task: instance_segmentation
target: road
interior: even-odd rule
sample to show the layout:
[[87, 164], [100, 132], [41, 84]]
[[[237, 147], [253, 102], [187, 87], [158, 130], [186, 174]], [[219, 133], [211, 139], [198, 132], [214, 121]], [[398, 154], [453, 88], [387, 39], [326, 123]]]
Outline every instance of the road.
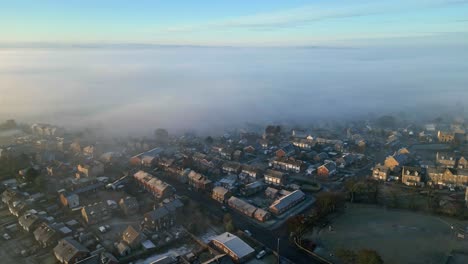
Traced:
[[[322, 263], [296, 247], [293, 243], [289, 241], [289, 236], [286, 224], [272, 231], [265, 229], [253, 223], [250, 219], [234, 210], [229, 209], [229, 213], [231, 214], [234, 225], [241, 230], [249, 230], [255, 239], [262, 243], [267, 247], [276, 251], [277, 243], [277, 239], [280, 238], [280, 256], [281, 256], [295, 263]], [[223, 206], [218, 202], [212, 199], [207, 195], [201, 192], [193, 191], [188, 190], [188, 185], [179, 182], [173, 178], [161, 176], [162, 179], [176, 188], [177, 194], [189, 197], [189, 198], [202, 204], [207, 210], [211, 214], [222, 219], [225, 213], [221, 208]]]

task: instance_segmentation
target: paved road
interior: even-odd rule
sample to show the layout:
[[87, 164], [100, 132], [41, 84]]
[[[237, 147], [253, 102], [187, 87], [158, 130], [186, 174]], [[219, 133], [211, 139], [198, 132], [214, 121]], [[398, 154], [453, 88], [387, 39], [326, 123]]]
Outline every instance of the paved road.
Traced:
[[[289, 241], [289, 235], [287, 229], [287, 225], [284, 225], [272, 231], [264, 229], [234, 210], [229, 209], [229, 212], [232, 216], [234, 225], [241, 230], [248, 230], [252, 233], [254, 238], [269, 248], [275, 250], [277, 246], [277, 239], [280, 238], [280, 255], [296, 263], [308, 263], [312, 264], [317, 263], [321, 263], [320, 261], [313, 258], [306, 253], [297, 248], [293, 243]], [[200, 203], [213, 215], [222, 219], [225, 213], [221, 208], [222, 205], [209, 197], [208, 195], [201, 192], [193, 191], [188, 191], [188, 185], [179, 182], [172, 178], [163, 176], [162, 178], [168, 183], [175, 187], [178, 194], [186, 196]]]

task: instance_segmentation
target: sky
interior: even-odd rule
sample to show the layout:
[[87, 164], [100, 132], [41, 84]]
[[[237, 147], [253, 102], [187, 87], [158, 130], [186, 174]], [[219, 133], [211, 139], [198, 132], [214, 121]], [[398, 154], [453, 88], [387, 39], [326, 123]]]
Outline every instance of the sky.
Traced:
[[297, 1], [117, 1], [72, 1], [0, 1], [0, 119], [12, 118], [26, 122], [47, 122], [74, 128], [89, 126], [98, 127], [111, 134], [128, 135], [144, 135], [161, 126], [174, 133], [192, 129], [208, 132], [217, 132], [250, 122], [289, 122], [304, 123], [327, 119], [345, 119], [404, 111], [436, 112], [448, 105], [466, 105], [468, 101], [468, 1], [458, 0], [394, 1]]
[[35, 43], [39, 42], [52, 43], [133, 43], [183, 45], [244, 45], [270, 46], [319, 45], [350, 45], [363, 42], [369, 39], [390, 39], [445, 35], [440, 38], [447, 42], [446, 34], [466, 33], [468, 26], [468, 0], [356, 0], [352, 1], [324, 0], [307, 1], [297, 0], [248, 0], [228, 1], [206, 0], [189, 1], [173, 0], [169, 1], [153, 0], [128, 1], [124, 0], [70, 0], [66, 1], [54, 0], [31, 1], [16, 0], [14, 1], [1, 1], [0, 18], [0, 43]]

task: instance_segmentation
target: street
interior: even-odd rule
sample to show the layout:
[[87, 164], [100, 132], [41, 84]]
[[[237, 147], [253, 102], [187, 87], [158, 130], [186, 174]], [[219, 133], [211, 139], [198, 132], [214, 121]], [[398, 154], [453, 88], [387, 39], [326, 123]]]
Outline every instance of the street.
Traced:
[[[283, 225], [273, 231], [264, 229], [253, 223], [243, 215], [232, 209], [228, 209], [232, 217], [235, 226], [241, 230], [248, 230], [252, 233], [254, 238], [269, 248], [276, 251], [277, 243], [277, 239], [280, 238], [280, 256], [281, 256], [295, 263], [322, 263], [296, 247], [293, 243], [289, 241], [289, 236], [287, 226]], [[161, 176], [165, 181], [175, 187], [179, 195], [186, 196], [202, 205], [213, 215], [221, 219], [222, 219], [225, 213], [221, 208], [223, 206], [218, 202], [212, 199], [207, 195], [201, 192], [193, 191], [189, 191], [187, 185], [177, 181], [170, 177]]]

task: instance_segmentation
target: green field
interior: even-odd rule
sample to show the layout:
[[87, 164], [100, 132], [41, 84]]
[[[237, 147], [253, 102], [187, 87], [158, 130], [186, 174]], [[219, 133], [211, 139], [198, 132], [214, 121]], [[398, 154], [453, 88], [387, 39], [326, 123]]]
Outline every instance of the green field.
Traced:
[[385, 263], [443, 263], [452, 250], [468, 251], [468, 237], [465, 241], [457, 239], [455, 232], [451, 229], [451, 225], [462, 227], [468, 226], [468, 221], [463, 222], [451, 219], [399, 210], [389, 210], [372, 206], [362, 205], [348, 205], [344, 213], [331, 222], [332, 232], [327, 228], [323, 229], [317, 234], [310, 236], [326, 249], [331, 251], [341, 248], [358, 250], [365, 248], [376, 250], [382, 257]]

